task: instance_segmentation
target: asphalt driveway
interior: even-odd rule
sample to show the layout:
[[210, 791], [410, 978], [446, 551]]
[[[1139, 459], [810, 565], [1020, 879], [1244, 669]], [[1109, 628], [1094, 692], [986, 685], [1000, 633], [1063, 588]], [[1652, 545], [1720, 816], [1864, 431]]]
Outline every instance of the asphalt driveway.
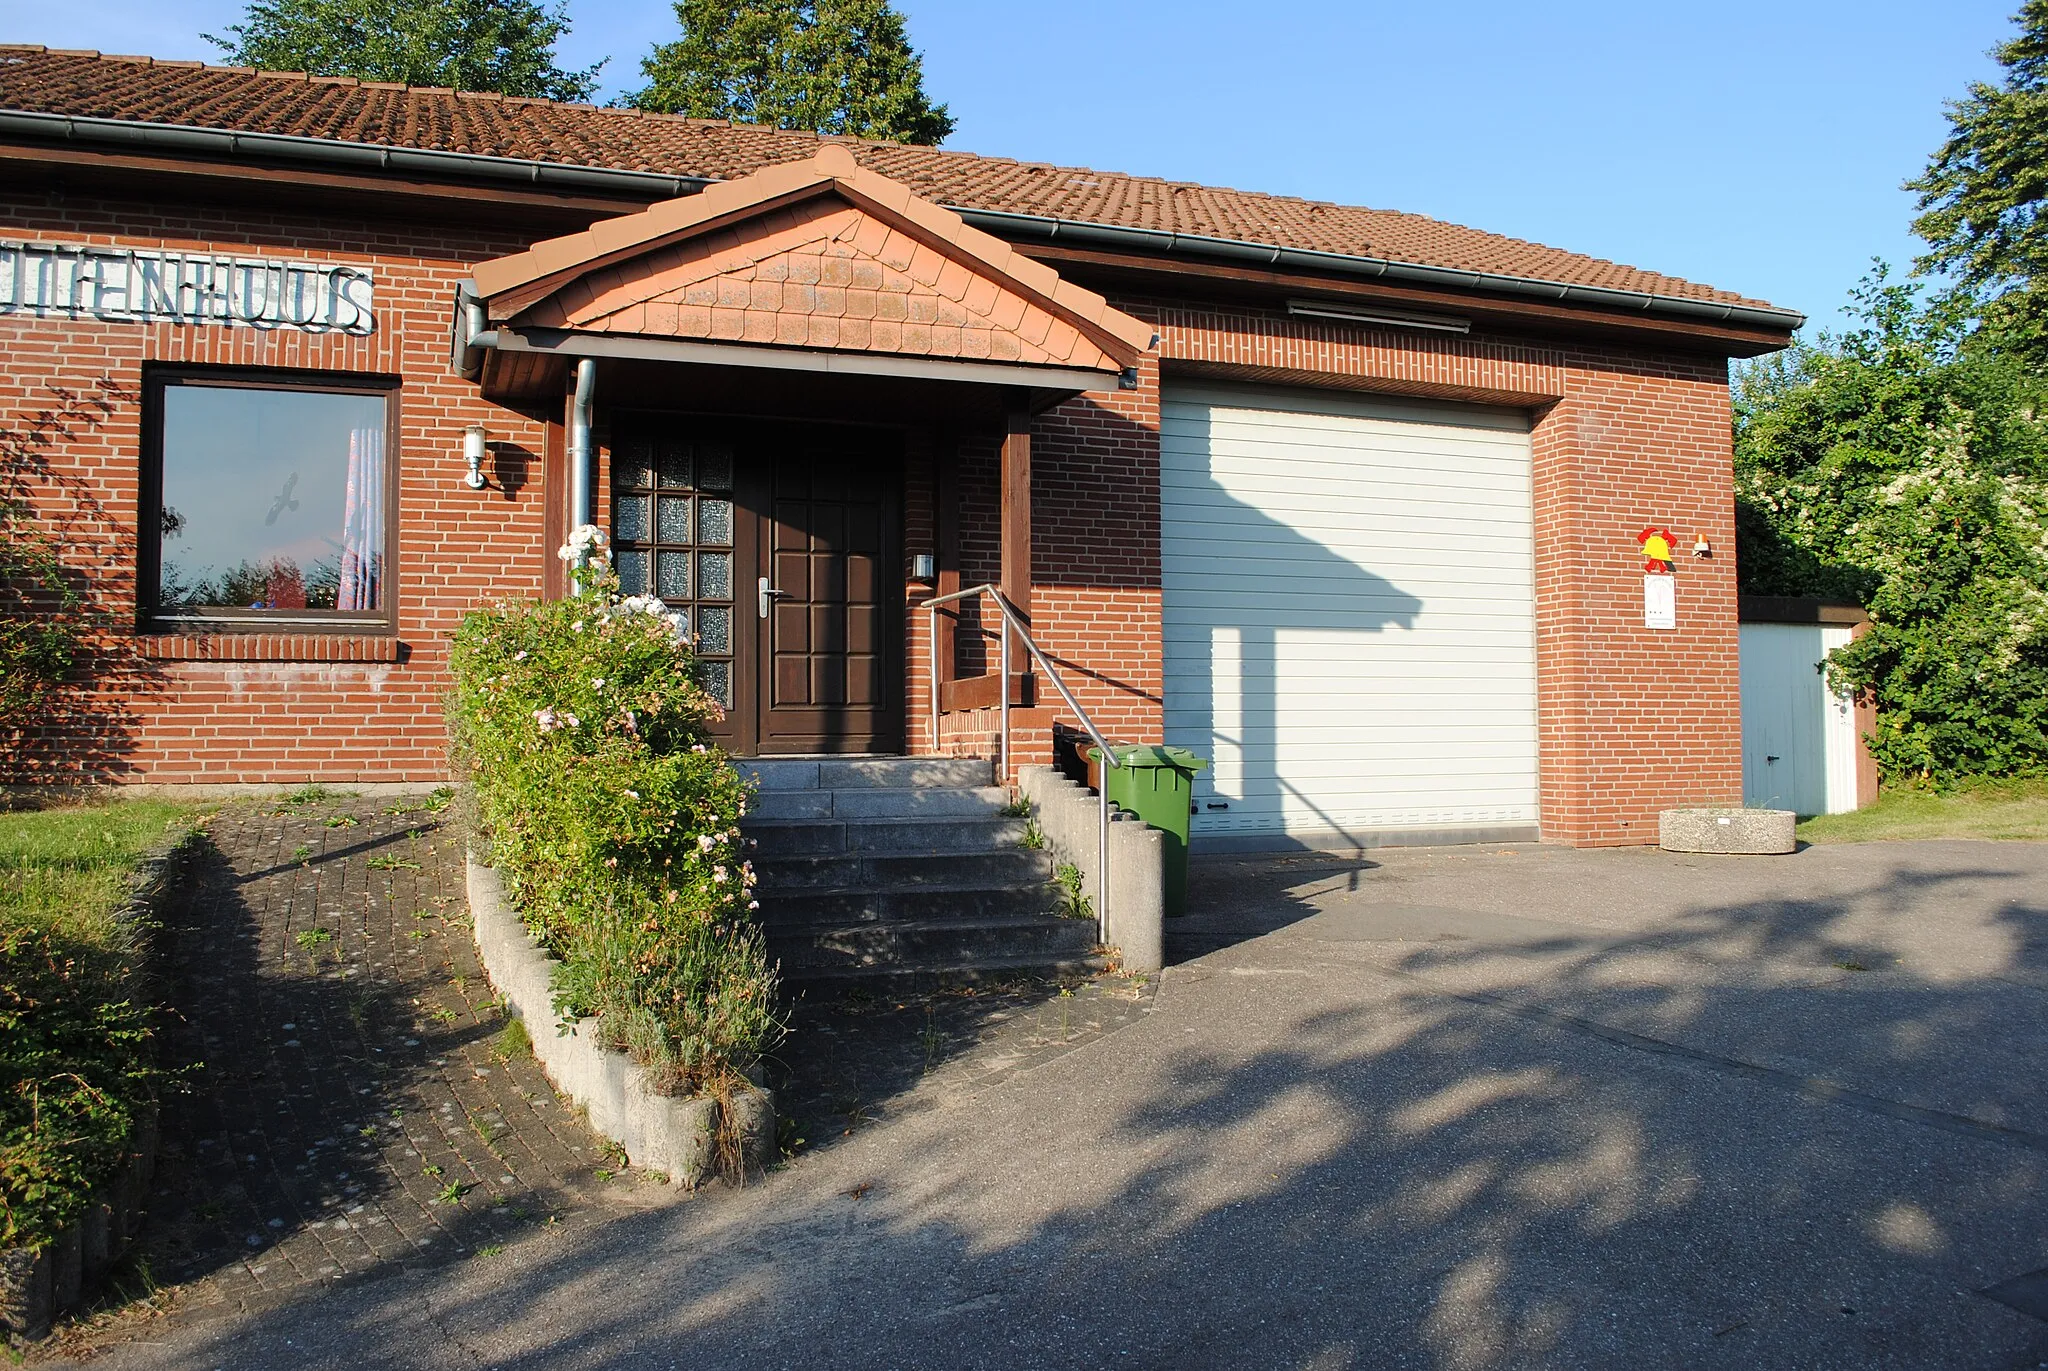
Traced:
[[2035, 1367], [2047, 1362], [2048, 1253], [2048, 845], [1928, 843], [1810, 849], [1790, 859], [1716, 859], [1520, 847], [1395, 851], [1356, 865], [1312, 857], [1198, 862], [1199, 914], [1173, 928], [1170, 968], [1145, 1014], [1075, 1050], [861, 1130], [752, 1186], [525, 1241], [499, 1254], [338, 1290], [245, 1317], [174, 1321], [104, 1355], [115, 1368], [985, 1367]]

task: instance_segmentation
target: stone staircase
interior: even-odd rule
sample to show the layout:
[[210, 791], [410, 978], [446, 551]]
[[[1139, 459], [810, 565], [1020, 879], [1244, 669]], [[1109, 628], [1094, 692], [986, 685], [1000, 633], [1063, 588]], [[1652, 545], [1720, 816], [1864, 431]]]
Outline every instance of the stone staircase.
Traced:
[[1028, 975], [1086, 974], [1100, 968], [1094, 920], [1058, 917], [1059, 894], [1046, 853], [1025, 847], [1026, 820], [1002, 813], [1007, 797], [987, 760], [938, 758], [790, 758], [741, 762], [760, 784], [743, 829], [753, 841], [763, 924], [787, 984], [816, 987], [912, 987]]

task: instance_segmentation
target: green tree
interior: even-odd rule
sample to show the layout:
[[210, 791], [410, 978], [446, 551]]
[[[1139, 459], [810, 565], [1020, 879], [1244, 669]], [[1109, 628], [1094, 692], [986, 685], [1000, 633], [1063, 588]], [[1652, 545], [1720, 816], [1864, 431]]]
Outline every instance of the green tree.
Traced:
[[243, 23], [228, 27], [226, 37], [202, 35], [240, 65], [545, 99], [584, 100], [593, 92], [601, 63], [581, 71], [567, 71], [556, 65], [554, 45], [571, 28], [564, 4], [549, 10], [535, 0], [254, 0]]
[[924, 91], [921, 59], [910, 46], [903, 18], [884, 0], [676, 0], [675, 9], [682, 36], [659, 46], [640, 64], [650, 83], [629, 98], [638, 109], [933, 146], [951, 134], [955, 124], [945, 105], [934, 105]]
[[1951, 273], [1957, 287], [1947, 306], [1964, 315], [1980, 310], [1982, 342], [2018, 349], [2038, 359], [2048, 358], [2048, 217], [2041, 212], [2048, 197], [2048, 0], [2028, 0], [2015, 18], [2020, 34], [1993, 50], [2005, 73], [2000, 85], [1973, 83], [1966, 98], [1947, 105], [1952, 132], [1921, 175], [1906, 186], [1919, 194], [1920, 214], [1912, 227], [1930, 246], [1918, 264], [1921, 271]]
[[1736, 377], [1735, 455], [1740, 575], [1745, 592], [1850, 598], [1869, 607], [1872, 630], [1830, 658], [1835, 683], [1871, 695], [1879, 708], [1872, 749], [1887, 779], [1954, 780], [1969, 776], [2048, 773], [2048, 382], [2024, 359], [2005, 349], [1970, 346], [1970, 322], [1947, 309], [1922, 305], [1918, 287], [1892, 284], [1881, 267], [1855, 292], [1857, 327], [1744, 368]]

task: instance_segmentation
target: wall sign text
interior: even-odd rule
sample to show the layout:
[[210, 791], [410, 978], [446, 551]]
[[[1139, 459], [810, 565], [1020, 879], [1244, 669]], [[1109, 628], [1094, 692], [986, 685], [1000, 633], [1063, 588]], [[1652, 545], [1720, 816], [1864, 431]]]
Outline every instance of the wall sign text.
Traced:
[[375, 332], [374, 283], [369, 271], [353, 266], [34, 242], [0, 241], [0, 316], [95, 322], [213, 325], [363, 336]]

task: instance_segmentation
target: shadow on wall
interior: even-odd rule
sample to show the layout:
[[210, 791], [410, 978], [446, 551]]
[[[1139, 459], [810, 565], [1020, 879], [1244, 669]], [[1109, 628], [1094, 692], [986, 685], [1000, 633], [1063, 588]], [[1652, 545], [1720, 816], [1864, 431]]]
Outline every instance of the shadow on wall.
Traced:
[[[2039, 985], [2048, 984], [2048, 907], [1990, 899], [1974, 933], [2009, 951], [1996, 973], [1946, 980], [1899, 969], [1830, 997], [1815, 988], [1835, 963], [1904, 950], [1923, 902], [1991, 881], [2025, 882], [1989, 856], [1980, 869], [1883, 878], [1820, 898], [1746, 900], [1681, 910], [1646, 931], [1612, 934], [1537, 924], [1531, 937], [1361, 952], [1373, 907], [1313, 908], [1327, 881], [1274, 862], [1265, 898], [1308, 908], [1271, 938], [1232, 1027], [1133, 1063], [1110, 1041], [1050, 1066], [1037, 1085], [906, 1120], [866, 1174], [847, 1152], [800, 1163], [754, 1194], [619, 1221], [510, 1267], [436, 1287], [430, 1309], [415, 1288], [379, 1284], [291, 1311], [238, 1346], [330, 1348], [328, 1366], [351, 1365], [348, 1353], [489, 1330], [494, 1365], [514, 1371], [593, 1363], [773, 1367], [824, 1356], [844, 1367], [1002, 1365], [1365, 1367], [2031, 1365], [2048, 1353], [2048, 1328], [1974, 1293], [2040, 1263], [2048, 1153], [2034, 1071], [1945, 1072], [1943, 1059], [1967, 1042], [1995, 1069], [2040, 1049]], [[1830, 1073], [1878, 1095], [1929, 1094], [1944, 1118], [2005, 1118], [2007, 1128], [1900, 1117], [1804, 1088], [1815, 1031], [1830, 1039]], [[1689, 967], [1652, 985], [1633, 972], [1648, 957]], [[1640, 1049], [1629, 1036], [1700, 1044], [1693, 1057]], [[1034, 1108], [1043, 1092], [1078, 1091], [1087, 1109]], [[1289, 976], [1317, 977], [1313, 995], [1283, 991]], [[1229, 985], [1229, 960], [1201, 968]], [[1133, 1037], [1171, 1032], [1152, 1018]]]
[[85, 630], [69, 682], [11, 725], [0, 725], [0, 783], [91, 783], [116, 781], [130, 774], [139, 726], [138, 703], [164, 690], [167, 673], [141, 650], [134, 634], [133, 569], [138, 565], [137, 530], [103, 500], [100, 488], [78, 476], [61, 453], [65, 447], [91, 438], [119, 413], [138, 414], [141, 394], [104, 374], [84, 389], [48, 384], [33, 403], [0, 426], [0, 501], [34, 511], [34, 524], [55, 541], [66, 561], [65, 580], [82, 605], [79, 617]]
[[[1300, 672], [1306, 663], [1283, 661], [1281, 635], [1289, 630], [1354, 639], [1413, 627], [1425, 604], [1419, 597], [1232, 495], [1212, 471], [1206, 469], [1180, 506], [1212, 521], [1216, 535], [1255, 544], [1257, 556], [1233, 559], [1230, 570], [1245, 577], [1243, 585], [1215, 586], [1216, 573], [1191, 556], [1163, 568], [1162, 581], [1203, 602], [1207, 623], [1198, 628], [1166, 626], [1164, 643], [1169, 741], [1209, 758], [1213, 767], [1196, 781], [1197, 804], [1208, 813], [1281, 816], [1289, 808], [1314, 815], [1313, 824], [1355, 850], [1365, 848], [1369, 835], [1350, 831], [1306, 792], [1281, 777], [1277, 754], [1284, 742], [1313, 739], [1326, 721], [1282, 708], [1282, 672]], [[1213, 452], [1207, 413], [1192, 424], [1204, 451]], [[1199, 547], [1202, 530], [1186, 529], [1185, 546]], [[1235, 690], [1219, 698], [1218, 685], [1228, 682]]]

